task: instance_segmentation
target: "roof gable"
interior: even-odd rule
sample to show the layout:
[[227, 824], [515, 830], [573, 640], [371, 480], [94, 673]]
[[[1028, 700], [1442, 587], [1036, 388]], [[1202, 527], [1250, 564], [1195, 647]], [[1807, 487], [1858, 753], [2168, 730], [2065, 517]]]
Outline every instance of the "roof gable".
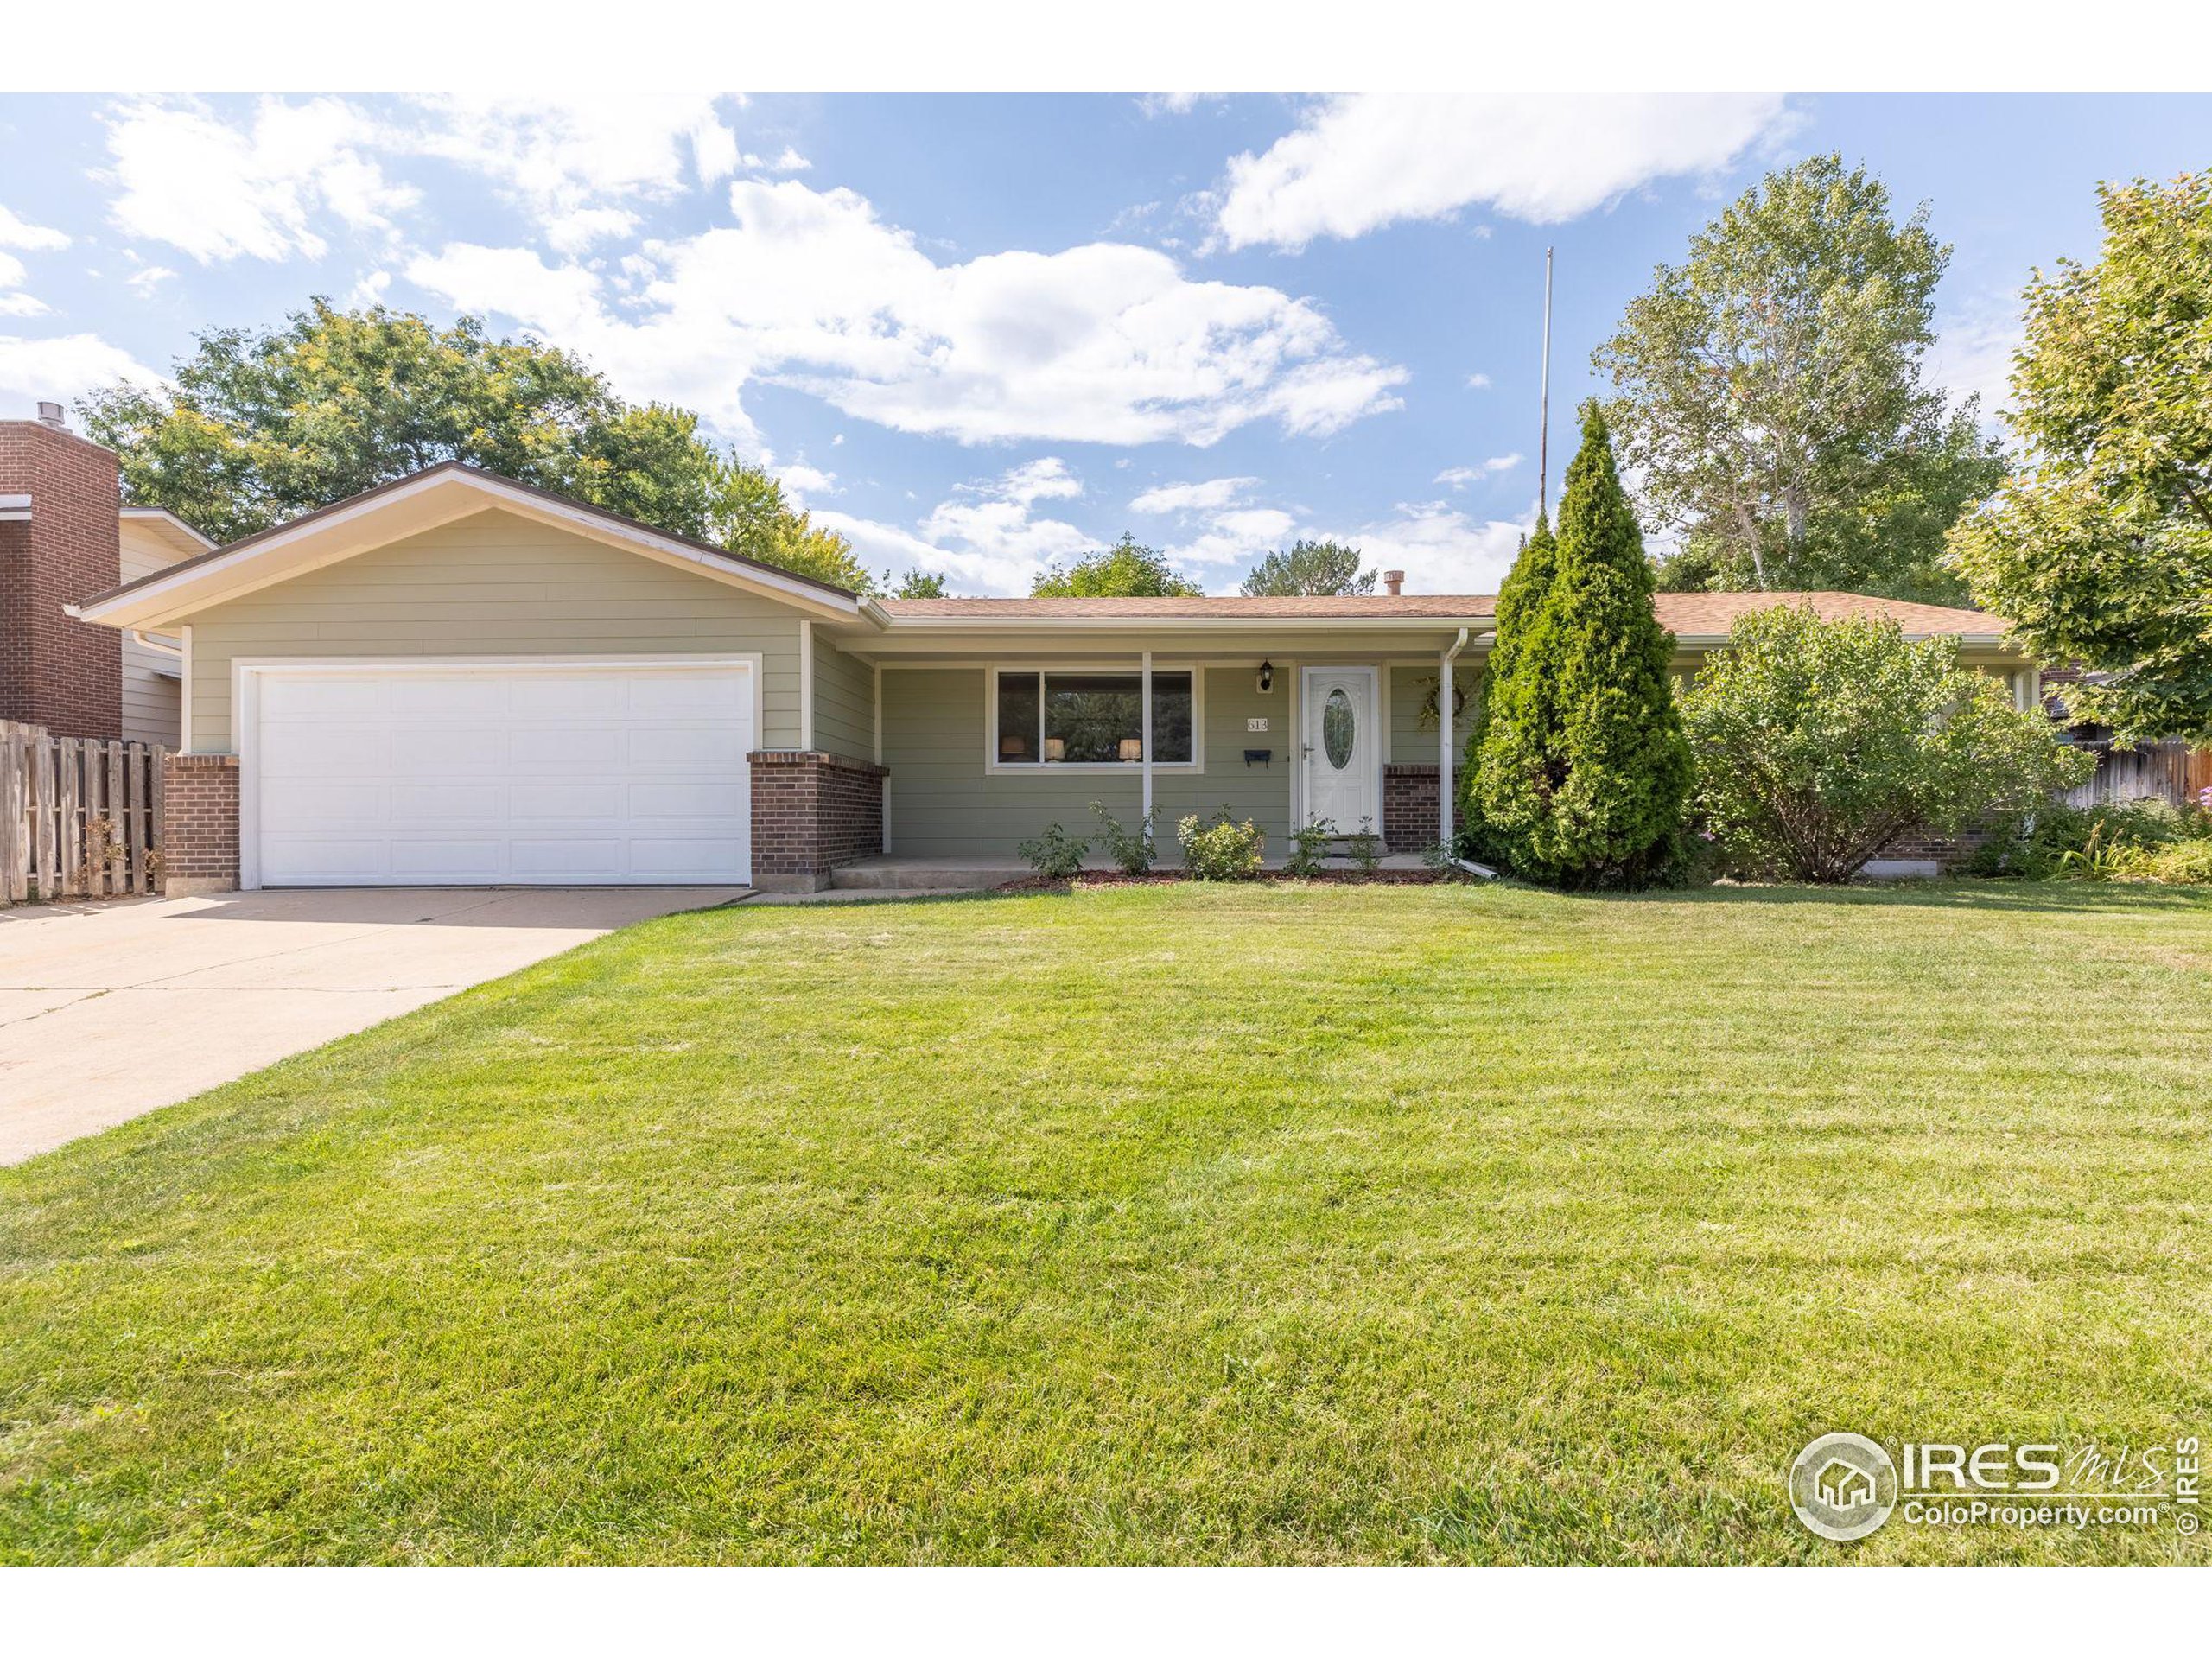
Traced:
[[629, 518], [459, 463], [444, 463], [229, 544], [210, 550], [86, 601], [75, 609], [86, 620], [124, 628], [169, 621], [493, 507], [788, 602], [804, 612], [848, 618], [860, 610], [859, 598], [842, 588], [657, 530]]

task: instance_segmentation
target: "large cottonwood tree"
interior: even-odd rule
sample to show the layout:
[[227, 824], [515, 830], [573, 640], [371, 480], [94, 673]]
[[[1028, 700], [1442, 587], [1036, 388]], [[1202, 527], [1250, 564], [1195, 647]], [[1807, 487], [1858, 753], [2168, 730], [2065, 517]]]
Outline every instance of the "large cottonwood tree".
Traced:
[[1963, 588], [1942, 560], [1943, 536], [1962, 510], [1993, 490], [2005, 472], [1998, 445], [1980, 432], [1975, 399], [1952, 403], [1923, 379], [1923, 358], [1935, 341], [1934, 295], [1950, 254], [1929, 231], [1925, 204], [1898, 222], [1881, 180], [1828, 154], [1767, 176], [1692, 238], [1687, 261], [1658, 268], [1653, 289], [1630, 302], [1617, 334], [1592, 358], [1616, 388], [1605, 408], [1624, 473], [1637, 481], [1641, 518], [1673, 533], [1677, 547], [1662, 560], [1662, 585], [1677, 588], [1845, 588], [1911, 598], [1956, 600]]

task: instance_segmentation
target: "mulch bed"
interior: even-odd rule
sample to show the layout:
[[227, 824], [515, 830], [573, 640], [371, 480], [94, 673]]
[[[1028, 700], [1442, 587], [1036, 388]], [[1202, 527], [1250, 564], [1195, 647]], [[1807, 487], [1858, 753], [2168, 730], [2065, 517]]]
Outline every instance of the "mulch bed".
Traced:
[[[1280, 870], [1267, 871], [1250, 880], [1256, 884], [1288, 885], [1430, 885], [1464, 879], [1459, 874], [1424, 868], [1418, 870], [1379, 870], [1370, 874], [1351, 870], [1329, 870], [1308, 876], [1294, 876]], [[1076, 888], [1179, 885], [1192, 880], [1179, 871], [1166, 871], [1133, 875], [1118, 872], [1088, 872], [1071, 881], [1033, 875], [1002, 883], [991, 890], [1002, 893], [1067, 891]]]

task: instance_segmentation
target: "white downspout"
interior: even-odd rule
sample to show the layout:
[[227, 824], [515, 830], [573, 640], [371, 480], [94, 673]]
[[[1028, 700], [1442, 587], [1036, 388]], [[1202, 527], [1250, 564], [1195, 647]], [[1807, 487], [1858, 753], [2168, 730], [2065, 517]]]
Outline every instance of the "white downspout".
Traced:
[[1454, 836], [1453, 811], [1454, 798], [1453, 763], [1455, 759], [1454, 680], [1454, 660], [1469, 642], [1469, 629], [1461, 626], [1454, 644], [1440, 655], [1439, 695], [1440, 754], [1440, 842], [1448, 848]]
[[1144, 823], [1148, 825], [1154, 808], [1153, 658], [1150, 650], [1141, 652], [1141, 762], [1142, 791], [1141, 809]]

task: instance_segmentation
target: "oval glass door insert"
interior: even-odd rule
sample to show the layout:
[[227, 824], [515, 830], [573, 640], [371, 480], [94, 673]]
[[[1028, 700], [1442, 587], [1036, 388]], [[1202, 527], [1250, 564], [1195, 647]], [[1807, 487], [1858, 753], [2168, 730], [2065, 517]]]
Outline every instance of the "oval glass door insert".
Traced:
[[1324, 750], [1332, 768], [1342, 770], [1347, 766], [1351, 757], [1355, 735], [1355, 718], [1351, 699], [1341, 686], [1332, 690], [1325, 699], [1322, 721]]

